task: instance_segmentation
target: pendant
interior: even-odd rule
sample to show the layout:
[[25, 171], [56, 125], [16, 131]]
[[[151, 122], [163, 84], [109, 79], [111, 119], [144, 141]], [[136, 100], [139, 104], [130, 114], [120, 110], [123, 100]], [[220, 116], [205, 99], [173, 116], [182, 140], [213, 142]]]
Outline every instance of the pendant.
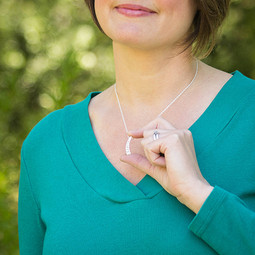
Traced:
[[126, 143], [126, 155], [130, 155], [131, 154], [130, 147], [130, 142], [132, 138], [132, 136], [129, 136], [129, 137]]

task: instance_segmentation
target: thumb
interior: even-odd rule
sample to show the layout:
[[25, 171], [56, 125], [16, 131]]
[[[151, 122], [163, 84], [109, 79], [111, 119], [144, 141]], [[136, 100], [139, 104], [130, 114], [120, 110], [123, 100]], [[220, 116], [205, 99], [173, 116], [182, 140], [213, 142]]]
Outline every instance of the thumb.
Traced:
[[121, 161], [129, 164], [142, 171], [146, 173], [155, 179], [158, 180], [160, 176], [159, 177], [160, 172], [159, 170], [163, 171], [160, 168], [152, 164], [151, 163], [147, 158], [142, 155], [134, 153], [135, 154], [127, 155], [122, 155], [120, 158]]

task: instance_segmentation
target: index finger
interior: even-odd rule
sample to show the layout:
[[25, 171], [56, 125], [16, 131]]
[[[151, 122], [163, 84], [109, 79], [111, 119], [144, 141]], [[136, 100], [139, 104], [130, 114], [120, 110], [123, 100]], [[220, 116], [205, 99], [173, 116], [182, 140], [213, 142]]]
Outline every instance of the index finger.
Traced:
[[143, 127], [136, 130], [134, 130], [128, 131], [128, 135], [130, 135], [135, 138], [141, 138], [143, 137], [143, 133], [145, 130], [152, 129], [163, 129], [174, 130], [176, 129], [172, 124], [162, 117], [161, 118], [160, 116], [153, 120]]

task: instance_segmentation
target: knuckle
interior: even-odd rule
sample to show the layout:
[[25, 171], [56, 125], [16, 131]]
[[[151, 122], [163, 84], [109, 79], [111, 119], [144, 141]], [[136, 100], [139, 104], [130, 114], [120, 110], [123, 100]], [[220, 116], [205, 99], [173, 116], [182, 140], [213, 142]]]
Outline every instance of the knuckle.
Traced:
[[149, 136], [149, 130], [144, 130], [143, 133], [143, 137], [145, 137]]
[[177, 133], [173, 133], [175, 134], [170, 135], [170, 141], [174, 143], [177, 143], [179, 140], [179, 135]]
[[156, 157], [151, 157], [151, 159], [150, 159], [152, 163], [155, 163], [157, 159]]
[[153, 146], [152, 142], [151, 142], [147, 144], [146, 147], [147, 150], [150, 151], [152, 150]]
[[185, 132], [186, 135], [191, 136], [192, 136], [192, 134], [190, 130], [186, 129]]
[[185, 130], [182, 130], [182, 136], [184, 137], [188, 137], [188, 138], [192, 137], [192, 134], [190, 130], [187, 129], [183, 129]]

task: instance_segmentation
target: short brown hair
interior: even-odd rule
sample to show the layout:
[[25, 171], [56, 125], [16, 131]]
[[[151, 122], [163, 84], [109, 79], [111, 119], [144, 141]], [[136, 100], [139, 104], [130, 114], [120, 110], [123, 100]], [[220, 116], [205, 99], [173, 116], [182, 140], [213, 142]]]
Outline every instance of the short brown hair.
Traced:
[[[203, 58], [209, 55], [213, 49], [216, 43], [218, 29], [219, 29], [228, 12], [230, 0], [195, 0], [198, 9], [193, 21], [193, 25], [191, 31], [184, 42], [187, 47], [193, 46], [192, 50], [194, 55], [198, 57]], [[104, 33], [104, 32], [100, 25], [96, 16], [94, 4], [94, 0], [84, 0], [89, 9], [91, 13], [93, 19], [98, 28]]]

